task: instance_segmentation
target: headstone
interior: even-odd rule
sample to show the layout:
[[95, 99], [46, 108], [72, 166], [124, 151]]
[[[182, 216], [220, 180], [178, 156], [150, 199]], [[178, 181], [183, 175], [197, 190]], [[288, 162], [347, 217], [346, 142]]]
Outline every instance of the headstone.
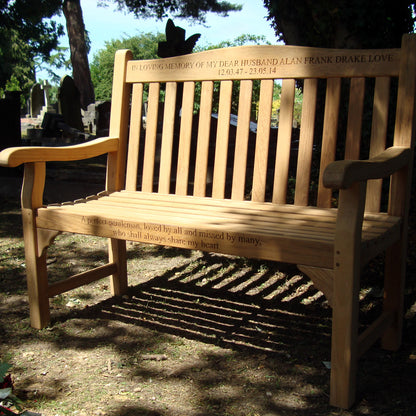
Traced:
[[107, 136], [109, 132], [109, 126], [111, 105], [111, 101], [97, 101], [94, 103], [89, 104], [86, 110], [81, 109], [83, 124], [88, 133], [96, 136], [97, 137]]
[[89, 134], [95, 134], [96, 132], [96, 123], [97, 119], [96, 112], [96, 107], [97, 103], [92, 103], [88, 105], [86, 110], [81, 109], [83, 124], [87, 130]]
[[41, 121], [42, 121], [45, 114], [48, 113], [54, 113], [55, 109], [51, 106], [50, 102], [49, 91], [51, 87], [47, 80], [45, 80], [41, 86], [42, 91], [43, 95], [43, 100], [44, 104], [42, 108], [41, 109], [40, 113], [37, 118]]
[[43, 83], [42, 87], [44, 94], [44, 98], [45, 106], [48, 107], [50, 106], [50, 98], [49, 93], [51, 86], [46, 79]]
[[111, 103], [109, 100], [104, 102], [100, 103], [96, 106], [96, 133], [97, 137], [101, 137], [109, 134], [110, 115], [111, 109]]
[[61, 80], [58, 96], [60, 108], [60, 112], [63, 116], [65, 123], [74, 128], [78, 130], [83, 131], [84, 129], [81, 112], [80, 98], [80, 94], [71, 76], [64, 76]]
[[42, 108], [45, 104], [44, 97], [44, 92], [43, 92], [40, 84], [38, 83], [37, 83], [32, 86], [30, 94], [30, 117], [32, 118], [36, 118], [40, 115]]

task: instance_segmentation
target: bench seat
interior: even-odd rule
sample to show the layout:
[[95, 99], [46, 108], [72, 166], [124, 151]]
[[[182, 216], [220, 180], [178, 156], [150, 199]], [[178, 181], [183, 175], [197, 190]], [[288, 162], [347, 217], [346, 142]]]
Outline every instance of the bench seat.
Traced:
[[[217, 252], [318, 267], [333, 268], [335, 231], [337, 210], [247, 201], [239, 201], [201, 197], [173, 195], [165, 195], [143, 192], [121, 191], [57, 206], [50, 206], [38, 209], [36, 222], [37, 227], [135, 241]], [[363, 263], [383, 250], [389, 244], [399, 239], [401, 219], [382, 213], [366, 213], [364, 218], [361, 251], [364, 255]]]

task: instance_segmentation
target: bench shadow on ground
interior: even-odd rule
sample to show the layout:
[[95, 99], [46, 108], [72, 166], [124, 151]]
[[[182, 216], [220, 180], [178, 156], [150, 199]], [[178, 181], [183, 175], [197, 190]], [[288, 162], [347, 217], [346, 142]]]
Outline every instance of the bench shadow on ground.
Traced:
[[[330, 308], [321, 306], [325, 299], [292, 267], [279, 274], [275, 268], [265, 267], [263, 263], [206, 254], [197, 262], [174, 267], [144, 283], [129, 288], [128, 294], [122, 297], [110, 298], [85, 310], [75, 312], [77, 325], [90, 325], [91, 319], [117, 325], [109, 328], [102, 338], [95, 339], [93, 343], [108, 342], [117, 348], [121, 357], [127, 357], [135, 350], [147, 351], [174, 342], [172, 336], [212, 345], [229, 350], [233, 356], [206, 352], [202, 364], [193, 364], [170, 375], [172, 381], [191, 377], [200, 398], [201, 409], [213, 409], [207, 415], [227, 414], [227, 408], [232, 401], [239, 402], [242, 397], [216, 397], [206, 392], [215, 384], [225, 384], [241, 393], [241, 388], [246, 389], [246, 400], [251, 403], [264, 401], [263, 408], [275, 414], [307, 414], [312, 409], [323, 408], [328, 409], [328, 371], [321, 361], [330, 360]], [[275, 403], [267, 397], [269, 382], [252, 378], [236, 362], [244, 364], [245, 360], [257, 360], [259, 367], [266, 367], [271, 373], [277, 368], [276, 385], [280, 376], [292, 378], [295, 371], [305, 385], [324, 386], [320, 394], [312, 394], [309, 411], [303, 413], [300, 407], [295, 411], [284, 405]], [[129, 408], [122, 407], [117, 415], [162, 415], [166, 413], [134, 406]], [[134, 376], [156, 379], [165, 377], [162, 373], [150, 372], [142, 368], [134, 370]], [[84, 339], [64, 337], [66, 347], [85, 348]], [[145, 341], [134, 335], [135, 331], [149, 330], [152, 336]], [[61, 316], [55, 319], [56, 324], [68, 322], [68, 316]], [[295, 394], [298, 384], [285, 387]], [[320, 370], [310, 370], [308, 365], [315, 366]], [[315, 344], [312, 352], [311, 339]], [[309, 368], [303, 372], [303, 366]]]
[[[326, 317], [322, 315], [322, 310], [315, 316], [310, 314], [304, 315], [305, 307], [301, 302], [316, 294], [316, 290], [301, 276], [279, 277], [273, 269], [255, 270], [252, 265], [241, 270], [241, 259], [223, 265], [221, 256], [205, 255], [204, 260], [192, 268], [187, 265], [173, 269], [143, 284], [130, 288], [128, 296], [116, 301], [110, 300], [101, 304], [101, 315], [105, 318], [147, 327], [169, 333], [227, 347], [239, 347], [286, 354], [285, 344], [293, 342], [302, 343], [313, 334], [323, 339], [328, 338], [329, 310]], [[286, 326], [288, 314], [291, 318], [291, 327]], [[280, 302], [289, 296], [292, 301]], [[254, 262], [254, 267], [261, 265]], [[286, 285], [286, 290], [281, 288]]]
[[[262, 365], [284, 378], [299, 377], [297, 384], [290, 387], [295, 392], [302, 385], [317, 386], [314, 394], [298, 393], [306, 403], [294, 409], [257, 394], [267, 391], [267, 386], [246, 377], [240, 370], [229, 365], [228, 359], [208, 354], [205, 358], [205, 365], [197, 371], [211, 371], [216, 368], [231, 374], [232, 383], [234, 387], [251, 385], [253, 397], [246, 398], [253, 401], [264, 400], [264, 409], [275, 414], [299, 415], [328, 414], [329, 371], [323, 363], [330, 360], [331, 311], [322, 295], [310, 284], [309, 280], [296, 272], [296, 268], [280, 264], [265, 268], [259, 261], [246, 263], [246, 259], [231, 259], [213, 254], [208, 254], [190, 268], [191, 263], [172, 268], [148, 281], [130, 288], [126, 296], [108, 299], [87, 309], [75, 312], [77, 325], [90, 325], [93, 318], [98, 326], [105, 322], [117, 325], [113, 328], [107, 327], [104, 337], [93, 340], [95, 345], [109, 341], [119, 352], [120, 356], [128, 357], [132, 349], [148, 350], [153, 342], [158, 345], [162, 337], [166, 343], [172, 342], [170, 336], [176, 336], [221, 347], [234, 352], [236, 360], [243, 361], [262, 356]], [[403, 415], [412, 414], [416, 406], [411, 404], [409, 393], [416, 384], [413, 362], [406, 360], [408, 349], [395, 357], [375, 346], [365, 357], [360, 365], [358, 384], [358, 402], [364, 398], [367, 410], [357, 407], [344, 415], [361, 415], [373, 407], [374, 414], [387, 414], [384, 407], [393, 400], [402, 403]], [[220, 383], [224, 375], [217, 373], [208, 381], [201, 378], [198, 390], [205, 406], [213, 400], [213, 414], [225, 414], [231, 399], [224, 400], [204, 396], [205, 384]], [[381, 299], [369, 294], [362, 299], [362, 312], [364, 324], [380, 311]], [[120, 409], [120, 416], [133, 414], [139, 410], [146, 415], [165, 415], [152, 410], [133, 407]], [[65, 336], [65, 347], [85, 348], [85, 339]], [[147, 341], [139, 340], [135, 331], [145, 329], [159, 333]], [[406, 306], [416, 304], [416, 295], [407, 293]], [[144, 373], [141, 369], [136, 375], [158, 378], [162, 375], [155, 373]], [[65, 323], [73, 314], [58, 316], [54, 322]], [[173, 379], [186, 376], [186, 372], [172, 375]], [[414, 337], [410, 337], [405, 342], [408, 348]], [[413, 320], [406, 329], [411, 330]], [[407, 380], [407, 386], [403, 387], [403, 380]], [[303, 372], [298, 368], [310, 368]]]

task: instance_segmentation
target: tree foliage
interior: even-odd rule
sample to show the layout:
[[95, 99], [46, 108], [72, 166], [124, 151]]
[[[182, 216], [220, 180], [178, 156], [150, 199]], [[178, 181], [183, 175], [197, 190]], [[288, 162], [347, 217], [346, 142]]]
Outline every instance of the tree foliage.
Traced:
[[190, 18], [196, 21], [205, 22], [205, 17], [207, 12], [211, 12], [225, 16], [231, 11], [240, 11], [243, 6], [226, 1], [208, 0], [202, 0], [198, 1], [192, 0], [107, 0], [99, 0], [99, 4], [105, 6], [111, 3], [116, 3], [119, 9], [132, 13], [137, 17], [162, 19], [170, 15], [174, 17], [185, 18]]
[[279, 39], [289, 44], [308, 46], [344, 48], [383, 48], [400, 46], [402, 34], [412, 32], [415, 19], [413, 13], [414, 2], [409, 0], [298, 0], [295, 8], [293, 0], [264, 0], [264, 4], [268, 11], [268, 17]]
[[231, 47], [247, 45], [262, 45], [271, 44], [267, 40], [265, 36], [261, 35], [243, 34], [231, 40], [225, 40], [220, 42], [216, 44], [210, 44], [202, 46], [196, 46], [195, 51], [199, 51]]
[[46, 19], [51, 17], [61, 10], [62, 0], [2, 0], [0, 4], [0, 88], [4, 88], [13, 75], [22, 90], [28, 89], [35, 79], [36, 62], [40, 60], [48, 60], [51, 52], [58, 47], [58, 37], [63, 34], [63, 27], [52, 21], [47, 22]]
[[115, 52], [120, 49], [131, 49], [134, 59], [153, 59], [157, 58], [158, 42], [165, 41], [165, 35], [161, 33], [144, 33], [139, 35], [118, 40], [112, 40], [105, 43], [105, 48], [100, 50], [93, 58], [91, 65], [91, 75], [97, 100], [109, 100], [111, 96], [112, 83]]

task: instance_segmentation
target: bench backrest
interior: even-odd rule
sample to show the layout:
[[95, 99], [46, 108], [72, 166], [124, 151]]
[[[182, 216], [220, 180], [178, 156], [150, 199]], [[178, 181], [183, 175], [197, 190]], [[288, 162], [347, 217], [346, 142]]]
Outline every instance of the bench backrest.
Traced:
[[[358, 159], [372, 157], [391, 145], [413, 147], [412, 129], [414, 114], [415, 80], [415, 37], [405, 34], [401, 49], [369, 50], [340, 50], [285, 46], [247, 46], [213, 50], [172, 58], [139, 61], [133, 60], [129, 51], [118, 51], [116, 55], [110, 127], [110, 136], [121, 136], [121, 152], [110, 156], [107, 184], [109, 190], [122, 189], [224, 198], [327, 207], [334, 206], [334, 193], [322, 185], [323, 168], [336, 159]], [[385, 187], [380, 181], [369, 181], [366, 209], [375, 212], [388, 203], [381, 198]], [[278, 118], [278, 129], [274, 129], [271, 123], [276, 85], [281, 85], [280, 108]], [[393, 179], [389, 187], [396, 199], [405, 192], [403, 181]], [[300, 127], [294, 129], [294, 113], [298, 111], [301, 106]], [[300, 104], [294, 105], [298, 93], [303, 96]]]

